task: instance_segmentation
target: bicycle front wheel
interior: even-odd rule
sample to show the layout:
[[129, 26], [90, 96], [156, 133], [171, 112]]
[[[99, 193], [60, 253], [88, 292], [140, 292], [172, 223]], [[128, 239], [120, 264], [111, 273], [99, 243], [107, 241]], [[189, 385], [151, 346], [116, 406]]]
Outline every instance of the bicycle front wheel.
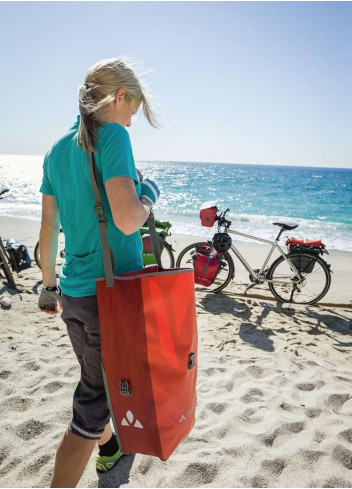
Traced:
[[[206, 287], [199, 284], [195, 284], [195, 290], [197, 291], [217, 293], [224, 289], [230, 282], [234, 275], [234, 264], [232, 259], [228, 252], [223, 253], [218, 253], [217, 257], [221, 259], [222, 264], [221, 269], [214, 282], [210, 286]], [[198, 247], [203, 246], [209, 247], [213, 250], [212, 244], [208, 242], [198, 242], [188, 246], [182, 250], [177, 259], [176, 264], [176, 268], [193, 268], [193, 255]]]
[[272, 264], [268, 272], [267, 279], [274, 281], [269, 284], [270, 291], [279, 301], [287, 303], [304, 304], [314, 304], [323, 298], [328, 291], [331, 283], [331, 276], [329, 268], [325, 261], [316, 255], [308, 253], [291, 253], [286, 256], [299, 272], [299, 278], [292, 270], [288, 262], [281, 256]]
[[16, 284], [6, 258], [6, 257], [1, 249], [0, 250], [0, 267], [4, 274], [9, 286], [12, 288], [16, 288]]

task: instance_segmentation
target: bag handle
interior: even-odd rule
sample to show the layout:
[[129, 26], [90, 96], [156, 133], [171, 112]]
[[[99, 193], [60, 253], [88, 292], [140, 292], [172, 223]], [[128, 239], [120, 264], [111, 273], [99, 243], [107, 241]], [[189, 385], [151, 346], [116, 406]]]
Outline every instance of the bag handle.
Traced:
[[[100, 237], [101, 241], [104, 267], [106, 281], [107, 287], [112, 287], [114, 284], [114, 255], [108, 241], [107, 230], [107, 220], [101, 199], [101, 195], [98, 182], [98, 177], [94, 154], [90, 151], [89, 156], [89, 167], [95, 205], [94, 206], [94, 210], [98, 220]], [[162, 269], [161, 259], [159, 245], [156, 231], [154, 215], [151, 209], [147, 222], [151, 238], [154, 254], [157, 261], [158, 267]]]

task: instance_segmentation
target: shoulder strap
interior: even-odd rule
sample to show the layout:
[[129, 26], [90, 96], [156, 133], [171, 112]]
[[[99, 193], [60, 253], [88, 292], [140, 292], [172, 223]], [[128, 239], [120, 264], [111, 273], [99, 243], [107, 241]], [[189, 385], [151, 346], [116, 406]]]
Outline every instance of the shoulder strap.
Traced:
[[102, 249], [103, 260], [107, 287], [112, 287], [114, 284], [114, 256], [108, 242], [107, 231], [107, 220], [101, 200], [101, 195], [98, 182], [97, 170], [94, 155], [91, 151], [89, 154], [89, 167], [94, 199], [95, 204], [94, 209], [98, 220]]

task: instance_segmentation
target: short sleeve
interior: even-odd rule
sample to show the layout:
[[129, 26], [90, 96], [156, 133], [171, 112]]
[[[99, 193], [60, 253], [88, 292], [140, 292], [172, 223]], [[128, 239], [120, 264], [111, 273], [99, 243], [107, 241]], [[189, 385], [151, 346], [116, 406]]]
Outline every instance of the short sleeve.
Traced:
[[99, 147], [103, 180], [104, 185], [108, 179], [115, 177], [129, 177], [134, 180], [136, 184], [139, 182], [137, 175], [130, 139], [127, 130], [118, 124], [116, 123], [106, 125], [101, 133], [101, 139]]
[[40, 188], [40, 192], [43, 194], [48, 195], [54, 195], [54, 194], [51, 183], [50, 182], [48, 165], [49, 167], [49, 159], [48, 154], [44, 157], [43, 172], [42, 184]]

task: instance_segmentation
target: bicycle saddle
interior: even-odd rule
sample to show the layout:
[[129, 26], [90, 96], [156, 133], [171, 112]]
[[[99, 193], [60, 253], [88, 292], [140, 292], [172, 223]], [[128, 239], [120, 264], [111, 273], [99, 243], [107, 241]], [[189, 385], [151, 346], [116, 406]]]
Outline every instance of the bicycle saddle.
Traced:
[[276, 222], [272, 224], [275, 225], [276, 225], [281, 227], [286, 230], [292, 230], [296, 228], [297, 226], [298, 228], [298, 224], [295, 224], [291, 225], [286, 223], [282, 223]]

